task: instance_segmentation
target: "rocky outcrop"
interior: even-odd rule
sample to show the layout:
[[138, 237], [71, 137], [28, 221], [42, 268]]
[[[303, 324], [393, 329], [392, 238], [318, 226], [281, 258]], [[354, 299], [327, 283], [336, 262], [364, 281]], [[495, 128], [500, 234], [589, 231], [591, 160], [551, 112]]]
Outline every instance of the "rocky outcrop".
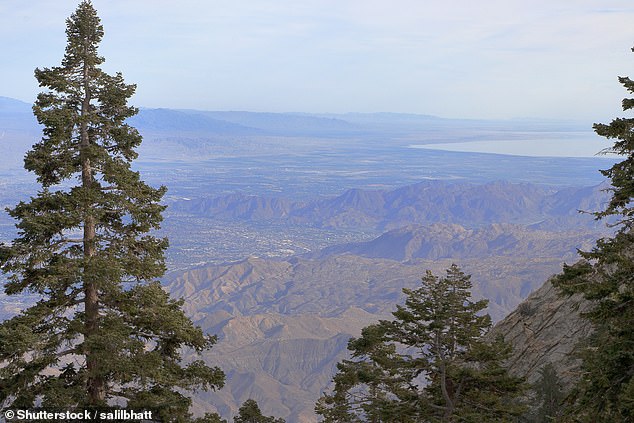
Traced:
[[579, 342], [591, 335], [592, 327], [589, 321], [582, 317], [582, 313], [589, 310], [591, 303], [578, 294], [571, 296], [561, 296], [550, 279], [541, 288], [534, 292], [510, 314], [496, 325], [489, 336], [501, 335], [513, 346], [514, 352], [508, 363], [509, 367], [514, 374], [525, 377], [531, 384], [539, 379], [538, 370], [550, 362], [554, 367], [564, 388], [568, 390], [578, 377], [580, 361], [575, 355]]

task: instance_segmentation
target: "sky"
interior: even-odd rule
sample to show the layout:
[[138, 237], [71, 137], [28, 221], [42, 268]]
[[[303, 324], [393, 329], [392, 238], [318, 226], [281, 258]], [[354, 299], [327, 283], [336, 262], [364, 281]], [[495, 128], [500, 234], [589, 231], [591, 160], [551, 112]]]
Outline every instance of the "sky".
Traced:
[[[100, 51], [106, 59], [103, 68], [110, 73], [121, 71], [127, 82], [139, 85], [132, 101], [135, 106], [219, 110], [334, 113], [357, 112], [396, 112], [426, 114], [447, 117], [496, 119], [523, 118], [569, 119], [592, 122], [604, 121], [622, 113], [619, 103], [626, 94], [616, 77], [634, 74], [634, 1], [626, 0], [203, 0], [92, 0], [106, 30]], [[79, 2], [70, 0], [0, 0], [0, 95], [32, 103], [39, 89], [32, 73], [36, 67], [59, 66], [66, 42], [65, 22]]]

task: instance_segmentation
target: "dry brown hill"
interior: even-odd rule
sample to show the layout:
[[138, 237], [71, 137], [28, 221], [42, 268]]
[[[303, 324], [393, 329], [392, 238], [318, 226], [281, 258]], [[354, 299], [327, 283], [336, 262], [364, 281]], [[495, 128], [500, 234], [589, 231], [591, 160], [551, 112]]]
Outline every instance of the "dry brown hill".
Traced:
[[[219, 334], [219, 344], [204, 357], [227, 371], [227, 386], [217, 393], [196, 395], [195, 403], [200, 411], [216, 408], [226, 417], [235, 413], [239, 405], [248, 398], [257, 399], [265, 414], [283, 417], [289, 422], [314, 422], [313, 404], [329, 384], [337, 362], [346, 357], [346, 344], [350, 336], [358, 336], [362, 327], [388, 317], [401, 298], [401, 288], [417, 286], [426, 268], [440, 274], [455, 260], [472, 276], [475, 297], [490, 299], [489, 312], [496, 321], [510, 313], [529, 294], [560, 269], [563, 259], [581, 239], [573, 237], [558, 241], [536, 234], [531, 235], [512, 225], [499, 225], [477, 232], [447, 224], [447, 227], [412, 228], [413, 232], [445, 249], [447, 256], [441, 257], [429, 249], [429, 257], [410, 258], [406, 261], [377, 257], [368, 257], [342, 252], [317, 258], [297, 257], [281, 260], [252, 257], [239, 262], [193, 269], [173, 278], [167, 286], [173, 294], [185, 298], [185, 309], [207, 332]], [[513, 254], [489, 255], [494, 248], [474, 248], [480, 243], [496, 245], [496, 240], [515, 239]], [[526, 343], [521, 332], [522, 323], [514, 323], [509, 331], [518, 345]], [[550, 304], [542, 311], [535, 304], [528, 307], [546, 320]], [[463, 231], [472, 235], [464, 238], [462, 248], [456, 247]], [[534, 327], [548, 327], [550, 322], [534, 322]], [[394, 242], [395, 251], [404, 251], [403, 247]], [[535, 359], [534, 368], [544, 359]], [[530, 363], [519, 356], [521, 364]], [[539, 343], [530, 349], [539, 351]], [[520, 316], [517, 311], [510, 316]]]

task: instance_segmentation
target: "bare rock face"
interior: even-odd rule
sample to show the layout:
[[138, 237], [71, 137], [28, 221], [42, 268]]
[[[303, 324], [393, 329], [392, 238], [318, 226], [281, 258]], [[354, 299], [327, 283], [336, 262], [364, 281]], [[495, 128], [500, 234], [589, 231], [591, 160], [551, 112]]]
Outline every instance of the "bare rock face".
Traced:
[[514, 351], [509, 361], [509, 369], [516, 375], [526, 377], [529, 383], [535, 383], [539, 378], [538, 370], [549, 363], [553, 365], [565, 390], [569, 389], [578, 377], [579, 368], [581, 361], [574, 355], [579, 342], [588, 337], [592, 331], [592, 324], [580, 315], [589, 310], [591, 303], [578, 294], [573, 296], [561, 296], [549, 279], [541, 288], [534, 292], [510, 314], [492, 329], [490, 336], [502, 335], [513, 347]]

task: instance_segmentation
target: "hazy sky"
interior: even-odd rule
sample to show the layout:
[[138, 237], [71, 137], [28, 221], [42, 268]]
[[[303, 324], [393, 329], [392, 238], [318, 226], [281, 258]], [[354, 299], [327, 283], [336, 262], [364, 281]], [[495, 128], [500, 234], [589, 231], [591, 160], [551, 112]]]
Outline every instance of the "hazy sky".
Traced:
[[[121, 71], [128, 82], [139, 84], [133, 103], [140, 106], [221, 110], [285, 111], [317, 112], [382, 111], [421, 113], [450, 117], [494, 118], [545, 117], [603, 121], [620, 113], [619, 103], [625, 92], [617, 82], [617, 75], [634, 75], [634, 1], [628, 0], [172, 0], [92, 0], [106, 29], [101, 51], [106, 58], [105, 69], [110, 72]], [[0, 95], [32, 102], [39, 89], [33, 76], [33, 68], [59, 65], [65, 44], [65, 21], [79, 2], [70, 0], [0, 0]]]

